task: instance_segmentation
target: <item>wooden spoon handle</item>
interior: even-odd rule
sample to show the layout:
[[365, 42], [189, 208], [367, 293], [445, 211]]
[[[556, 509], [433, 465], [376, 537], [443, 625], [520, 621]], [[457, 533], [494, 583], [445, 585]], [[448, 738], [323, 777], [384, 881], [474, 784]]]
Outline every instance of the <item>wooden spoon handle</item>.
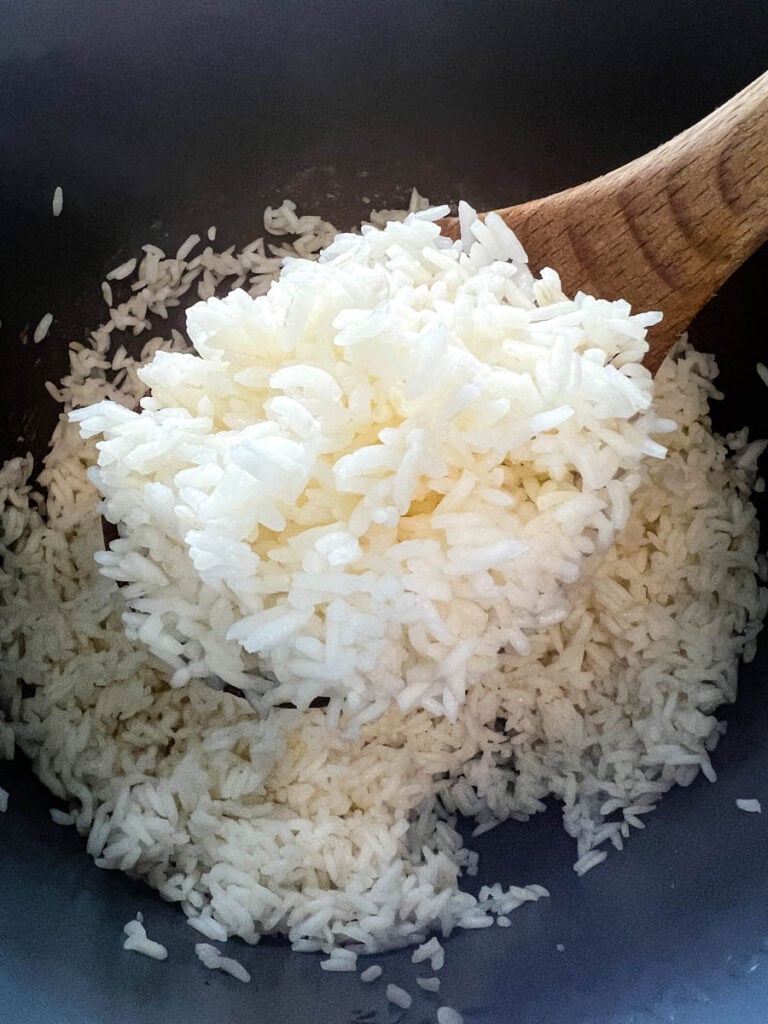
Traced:
[[645, 363], [654, 371], [670, 345], [733, 271], [768, 238], [768, 72], [699, 123], [648, 154], [604, 176], [549, 197], [498, 211], [520, 238], [537, 270], [550, 261], [560, 272], [566, 291], [582, 290], [606, 298], [625, 297], [636, 310], [661, 309], [665, 320], [649, 334], [651, 349]]

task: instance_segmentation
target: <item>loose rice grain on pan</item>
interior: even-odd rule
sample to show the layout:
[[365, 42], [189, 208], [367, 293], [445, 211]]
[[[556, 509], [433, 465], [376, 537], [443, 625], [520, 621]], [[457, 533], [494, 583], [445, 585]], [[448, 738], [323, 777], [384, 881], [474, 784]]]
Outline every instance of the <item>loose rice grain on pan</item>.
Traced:
[[376, 964], [372, 964], [360, 973], [360, 980], [365, 983], [370, 983], [381, 977], [383, 970], [381, 966]]
[[106, 281], [117, 281], [124, 280], [132, 274], [136, 266], [137, 262], [135, 258], [130, 258], [106, 274]]
[[141, 914], [138, 914], [136, 919], [130, 921], [125, 925], [123, 930], [125, 937], [123, 944], [123, 949], [139, 953], [151, 959], [164, 960], [168, 958], [168, 952], [165, 946], [148, 938], [146, 931], [141, 919]]
[[756, 799], [736, 799], [736, 806], [742, 811], [750, 813], [761, 813], [762, 810], [760, 801]]
[[416, 984], [425, 991], [436, 993], [440, 990], [441, 984], [440, 978], [434, 976], [429, 977], [415, 977]]
[[68, 826], [74, 824], [74, 817], [70, 814], [62, 811], [56, 808], [49, 808], [49, 813], [51, 818], [54, 823], [64, 826]]
[[409, 993], [397, 985], [391, 983], [387, 985], [385, 993], [387, 1001], [402, 1009], [409, 1009], [412, 1003], [412, 998]]
[[36, 326], [33, 335], [33, 340], [35, 343], [39, 343], [45, 339], [48, 334], [53, 318], [52, 313], [46, 313], [40, 320]]
[[203, 915], [187, 918], [187, 924], [206, 937], [214, 941], [226, 941], [228, 935], [225, 927], [218, 921], [209, 915]]
[[199, 943], [195, 945], [195, 953], [206, 968], [221, 971], [244, 983], [249, 983], [251, 978], [249, 973], [240, 962], [233, 958], [223, 956], [217, 948], [205, 943]]
[[440, 1006], [437, 1011], [437, 1024], [463, 1024], [463, 1015], [450, 1006]]

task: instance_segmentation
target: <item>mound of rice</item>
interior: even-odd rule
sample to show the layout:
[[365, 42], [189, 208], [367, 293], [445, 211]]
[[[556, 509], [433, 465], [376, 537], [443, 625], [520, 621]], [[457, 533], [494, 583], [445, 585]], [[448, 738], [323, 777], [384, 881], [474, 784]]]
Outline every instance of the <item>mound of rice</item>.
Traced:
[[[358, 462], [328, 519], [351, 536], [297, 549], [290, 540], [318, 527], [316, 498], [303, 502], [314, 518], [300, 523], [284, 493], [272, 495], [275, 519], [227, 542], [238, 555], [231, 563], [218, 555], [231, 517], [202, 511], [229, 467], [263, 481], [277, 462], [291, 479], [296, 501], [314, 479], [330, 489], [334, 451], [306, 453], [309, 436], [333, 438], [355, 420], [346, 403], [381, 351], [379, 379], [404, 372], [396, 331], [368, 336], [363, 317], [338, 326], [358, 343], [328, 350], [350, 376], [290, 375], [306, 356], [300, 352], [277, 383], [271, 355], [232, 390], [242, 335], [223, 321], [261, 315], [240, 296], [196, 313], [204, 359], [158, 360], [147, 370], [154, 397], [140, 417], [130, 412], [144, 392], [134, 364], [109, 336], [135, 330], [195, 277], [207, 292], [224, 276], [262, 292], [278, 258], [260, 246], [184, 262], [150, 252], [133, 268], [143, 312], [129, 298], [88, 346], [73, 349], [71, 375], [54, 388], [64, 407], [42, 474], [33, 482], [31, 458], [13, 459], [1, 470], [0, 705], [40, 778], [67, 804], [96, 864], [144, 878], [212, 936], [287, 934], [295, 949], [369, 952], [425, 941], [430, 932], [483, 926], [548, 893], [539, 886], [484, 886], [477, 899], [459, 888], [462, 873], [477, 873], [477, 860], [456, 831], [457, 814], [475, 816], [478, 831], [539, 812], [548, 795], [562, 801], [564, 826], [577, 843], [577, 870], [586, 871], [626, 838], [668, 788], [712, 771], [709, 756], [722, 731], [713, 711], [735, 696], [738, 658], [752, 656], [767, 601], [756, 574], [758, 530], [749, 496], [760, 447], [742, 435], [713, 437], [707, 412], [716, 370], [713, 359], [681, 345], [652, 382], [640, 368], [643, 326], [623, 305], [560, 297], [551, 274], [527, 287], [524, 265], [500, 263], [502, 238], [491, 224], [479, 244], [489, 252], [475, 277], [511, 298], [465, 303], [465, 315], [497, 348], [465, 352], [485, 389], [503, 370], [503, 333], [523, 324], [526, 373], [542, 404], [498, 404], [498, 423], [529, 432], [516, 436], [524, 485], [511, 505], [499, 500], [513, 484], [499, 446], [483, 448], [479, 432], [495, 430], [486, 392], [452, 411], [435, 353], [452, 351], [439, 337], [412, 394], [407, 378], [379, 427], [393, 434], [348, 435], [344, 458], [387, 444], [410, 462], [405, 482], [385, 451], [377, 463]], [[284, 610], [300, 573], [323, 572], [325, 584], [370, 572], [371, 590], [308, 596], [298, 618], [267, 648], [245, 651], [250, 624], [217, 650], [213, 640], [265, 609], [240, 604], [248, 576], [236, 573], [238, 557], [269, 561], [268, 550], [281, 555], [269, 568], [269, 608]], [[296, 709], [272, 707], [278, 644], [321, 667], [331, 640], [347, 655], [344, 627], [359, 622], [371, 630], [372, 666], [356, 665], [365, 682], [291, 669], [288, 687]], [[104, 547], [97, 493], [88, 475], [99, 456], [98, 484], [126, 496], [110, 513], [116, 521], [151, 506], [159, 548], [120, 546], [101, 568], [136, 567], [124, 589], [102, 573], [93, 558]], [[501, 542], [485, 531], [508, 529], [517, 544], [538, 515], [545, 515], [558, 558], [574, 567], [570, 575], [548, 562], [544, 582], [522, 579], [523, 548], [507, 552], [502, 567], [478, 562], [477, 549]], [[105, 454], [124, 432], [162, 421], [165, 407], [187, 438], [185, 449], [161, 453], [158, 481], [146, 469], [146, 452], [122, 453], [128, 480], [109, 484]], [[381, 592], [399, 543], [403, 553], [398, 578], [433, 586], [447, 564], [459, 570], [438, 580], [463, 589], [458, 620], [451, 620], [443, 590], [426, 590], [410, 607], [433, 610], [390, 628], [392, 609], [418, 589]], [[476, 647], [455, 659], [455, 693], [430, 644], [452, 650], [466, 614], [480, 637], [509, 620], [516, 629], [475, 671]], [[263, 707], [203, 684], [214, 656], [263, 674]], [[179, 605], [154, 607], [172, 547], [178, 578], [222, 617], [202, 624]], [[584, 405], [557, 368], [578, 366], [589, 380], [612, 365], [622, 408], [597, 415], [603, 387]], [[436, 545], [357, 512], [373, 479], [379, 506], [429, 518]], [[172, 496], [198, 516], [188, 531], [218, 530], [213, 562], [202, 537], [195, 550], [168, 511], [169, 465], [192, 478]], [[327, 230], [289, 206], [268, 213], [272, 230], [304, 231], [303, 256], [318, 249]], [[441, 273], [474, 258], [439, 247], [430, 219], [410, 222]], [[114, 405], [86, 415], [106, 439], [101, 453], [66, 416], [70, 409], [106, 399]], [[317, 273], [380, 237], [392, 239], [391, 261], [413, 267], [387, 231], [341, 242]], [[549, 622], [534, 605], [523, 620], [524, 595], [556, 592], [562, 613]], [[193, 363], [217, 365], [222, 391], [195, 395]], [[423, 690], [403, 701], [405, 675], [419, 654], [430, 667]], [[236, 420], [238, 387], [262, 397], [252, 423]], [[595, 460], [576, 465], [562, 454], [575, 428]], [[404, 653], [386, 689], [382, 658], [395, 636]], [[648, 438], [663, 420], [675, 421], [663, 460]], [[339, 720], [322, 708], [303, 709], [310, 693], [334, 696]], [[432, 303], [430, 278], [412, 285], [412, 309]], [[160, 347], [182, 349], [175, 334], [144, 346], [145, 362]], [[365, 704], [377, 715], [349, 736], [347, 727]], [[292, 321], [298, 347], [311, 310], [309, 302]], [[487, 518], [435, 525], [435, 515], [464, 513]], [[328, 611], [336, 600], [346, 607], [333, 640]], [[340, 389], [335, 406], [317, 395], [333, 381]], [[193, 457], [197, 451], [214, 467], [206, 483]], [[574, 500], [572, 530], [554, 512]], [[569, 405], [570, 419], [530, 421]], [[430, 412], [419, 419], [418, 395], [430, 394]], [[306, 280], [304, 264], [295, 264], [287, 279]], [[351, 521], [361, 528], [358, 556]], [[380, 636], [369, 619], [387, 624]]]
[[270, 292], [256, 299], [238, 290], [188, 309], [187, 326], [197, 354], [160, 352], [137, 375], [151, 390], [139, 413], [108, 401], [70, 414], [85, 438], [98, 437], [98, 465], [88, 475], [104, 497], [103, 514], [122, 534], [98, 559], [106, 576], [124, 583], [126, 633], [170, 666], [173, 687], [201, 677], [239, 686], [260, 710], [288, 700], [303, 710], [319, 697], [330, 697], [329, 720], [348, 711], [348, 729], [378, 717], [394, 699], [403, 712], [419, 706], [455, 721], [468, 687], [495, 670], [501, 648], [528, 653], [531, 634], [566, 618], [568, 585], [579, 579], [586, 557], [609, 546], [626, 523], [644, 455], [663, 457], [665, 450], [649, 436], [675, 427], [653, 413], [651, 375], [642, 366], [646, 327], [658, 314], [631, 315], [628, 303], [565, 297], [553, 270], [534, 280], [514, 235], [495, 213], [482, 222], [462, 203], [462, 241], [442, 238], [436, 221], [448, 207], [415, 214], [406, 222], [338, 237], [315, 262], [288, 259]]

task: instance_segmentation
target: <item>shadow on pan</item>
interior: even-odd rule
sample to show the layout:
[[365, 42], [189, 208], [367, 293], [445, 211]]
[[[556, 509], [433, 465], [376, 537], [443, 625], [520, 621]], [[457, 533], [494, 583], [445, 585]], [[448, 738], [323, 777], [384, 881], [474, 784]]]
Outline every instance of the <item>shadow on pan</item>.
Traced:
[[[99, 5], [79, 0], [6, 1], [0, 34], [0, 341], [4, 358], [0, 428], [3, 457], [28, 449], [41, 456], [57, 414], [41, 383], [63, 375], [67, 343], [95, 322], [103, 273], [148, 240], [174, 248], [187, 234], [217, 223], [222, 245], [256, 236], [262, 208], [287, 196], [345, 228], [364, 216], [369, 206], [398, 206], [414, 185], [435, 201], [467, 198], [483, 209], [531, 198], [597, 175], [646, 151], [702, 116], [768, 67], [768, 5], [742, 0], [704, 6], [697, 0], [627, 4], [564, 0], [406, 3], [399, 0], [172, 2], [139, 6], [121, 0]], [[546, 884], [553, 899], [520, 910], [506, 933], [459, 934], [450, 941], [440, 1001], [459, 1007], [470, 1024], [731, 1024], [762, 1024], [768, 1015], [768, 864], [763, 819], [734, 812], [735, 797], [768, 795], [764, 652], [742, 675], [742, 698], [726, 715], [730, 729], [714, 757], [721, 781], [671, 792], [627, 850], [581, 880], [572, 873], [573, 852], [554, 808], [526, 826], [508, 825], [478, 839], [483, 879]], [[254, 978], [244, 987], [196, 963], [192, 935], [179, 913], [140, 884], [94, 868], [79, 838], [49, 821], [53, 801], [20, 762], [0, 765], [0, 783], [12, 792], [9, 812], [0, 819], [0, 1004], [7, 1019], [24, 1024], [125, 1024], [138, 1020], [338, 1024], [399, 1019], [380, 994], [348, 975], [331, 978], [278, 942], [235, 950]], [[697, 345], [720, 354], [725, 400], [714, 415], [720, 430], [749, 425], [755, 436], [768, 436], [768, 403], [753, 368], [768, 344], [764, 300], [768, 255], [763, 249], [733, 278], [693, 325]], [[121, 927], [139, 908], [171, 957], [162, 965], [121, 952]], [[18, 341], [49, 310], [55, 317], [50, 339], [39, 346]], [[407, 952], [379, 957], [392, 981], [413, 976]], [[402, 1020], [432, 1022], [436, 1003], [419, 999]], [[64, 213], [54, 221], [49, 204], [56, 184], [64, 188]]]

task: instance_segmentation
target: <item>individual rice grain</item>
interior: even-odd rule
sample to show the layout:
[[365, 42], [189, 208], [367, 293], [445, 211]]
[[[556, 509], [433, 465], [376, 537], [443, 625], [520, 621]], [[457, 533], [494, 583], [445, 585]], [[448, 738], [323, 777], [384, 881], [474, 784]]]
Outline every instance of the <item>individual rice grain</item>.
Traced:
[[449, 1006], [440, 1006], [437, 1011], [437, 1024], [463, 1024], [464, 1019], [461, 1013], [455, 1009]]
[[49, 808], [49, 813], [51, 818], [54, 823], [64, 826], [69, 826], [74, 824], [75, 820], [72, 814], [64, 812], [57, 808]]
[[151, 959], [164, 960], [168, 958], [168, 952], [165, 946], [148, 938], [139, 913], [136, 919], [129, 921], [124, 927], [123, 932], [126, 937], [123, 943], [123, 948], [128, 951], [135, 951]]
[[357, 956], [353, 951], [339, 947], [335, 947], [331, 952], [330, 957], [326, 960], [320, 962], [321, 969], [328, 972], [356, 972]]
[[63, 208], [63, 191], [61, 186], [57, 186], [54, 191], [52, 202], [52, 212], [54, 217], [58, 217], [61, 213]]
[[365, 983], [370, 983], [381, 977], [383, 970], [380, 965], [372, 964], [360, 973], [360, 980]]
[[574, 863], [573, 868], [577, 875], [583, 875], [606, 859], [607, 855], [606, 851], [591, 850], [587, 852]]
[[211, 940], [223, 942], [229, 937], [226, 928], [219, 922], [208, 915], [201, 915], [196, 917], [188, 917], [187, 924]]
[[411, 963], [416, 964], [429, 960], [433, 970], [439, 970], [443, 967], [444, 950], [438, 939], [434, 936], [428, 941], [418, 946], [411, 955]]
[[441, 985], [440, 978], [434, 976], [429, 977], [416, 977], [415, 981], [418, 986], [425, 991], [434, 993], [439, 991]]
[[200, 236], [197, 234], [190, 234], [187, 238], [180, 246], [176, 253], [176, 260], [180, 262], [184, 261], [195, 247], [200, 241]]
[[136, 266], [137, 262], [136, 258], [130, 258], [114, 268], [105, 275], [108, 282], [113, 280], [120, 281], [130, 276], [133, 272]]
[[387, 985], [385, 992], [386, 999], [394, 1005], [402, 1009], [409, 1009], [412, 1003], [412, 998], [409, 993], [397, 985], [391, 983]]
[[40, 320], [36, 326], [33, 335], [33, 341], [36, 343], [40, 343], [47, 337], [53, 318], [52, 313], [46, 313]]
[[762, 810], [760, 801], [756, 799], [745, 799], [741, 798], [736, 800], [736, 806], [742, 811], [750, 813], [761, 813]]
[[249, 983], [251, 979], [249, 972], [245, 969], [241, 963], [233, 958], [223, 956], [217, 948], [205, 943], [199, 943], [195, 945], [195, 953], [206, 968], [223, 971], [242, 983]]

